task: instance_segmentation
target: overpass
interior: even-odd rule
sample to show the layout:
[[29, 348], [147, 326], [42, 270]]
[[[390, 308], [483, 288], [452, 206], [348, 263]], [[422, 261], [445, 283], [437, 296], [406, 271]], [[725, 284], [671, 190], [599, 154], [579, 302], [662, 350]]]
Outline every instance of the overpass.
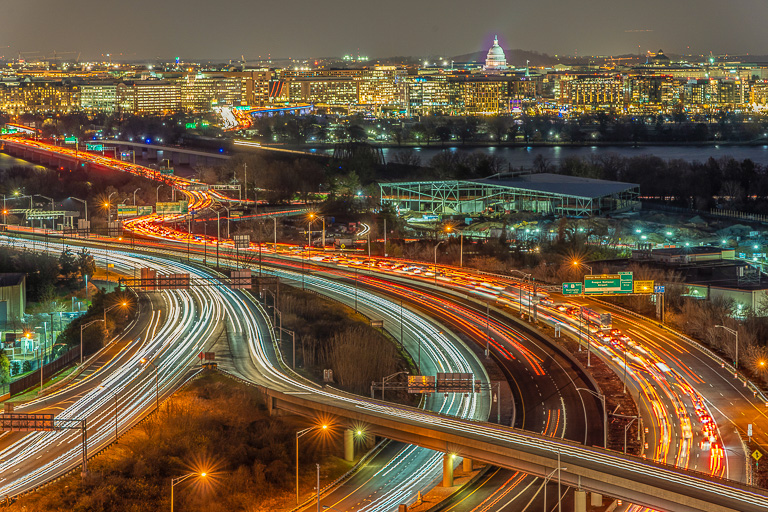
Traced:
[[495, 424], [460, 419], [409, 407], [323, 390], [313, 393], [308, 390], [283, 392], [257, 385], [267, 399], [268, 410], [273, 414], [278, 411], [326, 419], [330, 417], [342, 418], [355, 428], [364, 428], [368, 433], [505, 468], [543, 477], [560, 467], [562, 482], [575, 488], [611, 496], [655, 510], [673, 512], [755, 512], [768, 510], [768, 492], [751, 486], [610, 451]]
[[220, 165], [231, 158], [229, 155], [208, 152], [172, 146], [166, 146], [110, 139], [91, 141], [116, 147], [118, 151], [131, 150], [142, 154], [146, 153], [146, 159], [161, 161], [167, 159], [176, 165], [187, 164], [192, 166], [199, 165]]

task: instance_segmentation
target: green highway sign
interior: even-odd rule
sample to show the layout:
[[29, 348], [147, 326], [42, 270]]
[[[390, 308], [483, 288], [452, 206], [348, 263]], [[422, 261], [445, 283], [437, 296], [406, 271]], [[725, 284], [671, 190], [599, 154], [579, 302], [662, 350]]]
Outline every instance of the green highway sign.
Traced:
[[103, 144], [87, 143], [86, 144], [86, 150], [89, 151], [103, 151], [104, 147]]
[[177, 202], [160, 202], [156, 203], [156, 213], [161, 214], [184, 214], [188, 213], [188, 201], [179, 201]]
[[584, 294], [612, 294], [633, 293], [633, 276], [631, 272], [622, 272], [624, 273], [614, 274], [590, 275], [584, 277]]
[[76, 144], [78, 141], [77, 137], [65, 137], [64, 140], [65, 143], [70, 144]]
[[583, 286], [581, 282], [563, 282], [562, 285], [562, 295], [579, 295], [583, 293]]

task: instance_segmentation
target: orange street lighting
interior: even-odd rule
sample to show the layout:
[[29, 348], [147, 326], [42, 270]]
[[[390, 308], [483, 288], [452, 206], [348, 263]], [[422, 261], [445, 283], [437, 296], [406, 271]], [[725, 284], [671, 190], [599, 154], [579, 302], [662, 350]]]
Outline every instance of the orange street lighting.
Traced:
[[174, 508], [174, 495], [173, 490], [176, 485], [187, 479], [191, 477], [198, 476], [204, 478], [206, 477], [207, 473], [203, 472], [201, 473], [190, 473], [176, 478], [172, 478], [171, 483], [171, 512], [173, 512]]
[[296, 446], [296, 503], [299, 504], [299, 438], [312, 431], [319, 428], [324, 431], [328, 430], [329, 426], [326, 424], [313, 427], [309, 427], [302, 430], [296, 432], [296, 438], [295, 436]]

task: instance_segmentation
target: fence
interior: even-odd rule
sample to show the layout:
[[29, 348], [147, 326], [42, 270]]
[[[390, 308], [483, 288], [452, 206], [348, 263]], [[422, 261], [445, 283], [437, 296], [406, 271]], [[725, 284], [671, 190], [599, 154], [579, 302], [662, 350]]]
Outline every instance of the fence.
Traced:
[[[80, 347], [75, 347], [58, 358], [42, 367], [42, 381], [47, 380], [79, 358], [80, 351]], [[38, 384], [41, 379], [40, 371], [39, 367], [36, 371], [22, 378], [10, 383], [9, 390], [11, 396], [15, 395], [28, 389]]]
[[756, 214], [749, 213], [731, 210], [727, 210], [711, 209], [709, 214], [717, 216], [759, 222], [764, 223], [768, 223], [768, 215]]

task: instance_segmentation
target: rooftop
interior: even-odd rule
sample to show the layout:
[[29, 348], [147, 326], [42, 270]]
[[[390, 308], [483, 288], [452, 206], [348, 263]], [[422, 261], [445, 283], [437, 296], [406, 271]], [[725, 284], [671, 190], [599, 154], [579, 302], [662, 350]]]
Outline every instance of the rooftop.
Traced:
[[15, 286], [21, 284], [26, 276], [26, 274], [22, 273], [0, 273], [0, 287], [4, 287]]
[[593, 199], [620, 193], [632, 188], [639, 188], [638, 184], [610, 181], [549, 173], [537, 173], [535, 174], [524, 174], [511, 177], [487, 178], [472, 181], [481, 184], [545, 192], [554, 194]]

